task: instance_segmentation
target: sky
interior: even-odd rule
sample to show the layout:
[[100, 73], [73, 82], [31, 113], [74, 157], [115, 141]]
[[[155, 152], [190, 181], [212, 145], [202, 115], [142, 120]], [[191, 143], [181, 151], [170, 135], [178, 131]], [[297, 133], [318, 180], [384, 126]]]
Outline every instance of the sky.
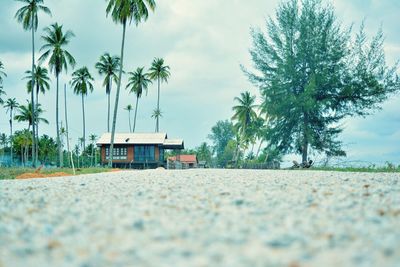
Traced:
[[[169, 138], [183, 138], [187, 148], [193, 148], [205, 141], [210, 142], [207, 137], [216, 121], [231, 118], [234, 97], [247, 90], [258, 96], [260, 92], [247, 79], [240, 69], [240, 64], [251, 68], [252, 63], [248, 52], [252, 42], [250, 35], [250, 28], [265, 28], [265, 19], [273, 16], [280, 1], [276, 0], [223, 1], [219, 0], [158, 0], [156, 10], [146, 22], [137, 26], [132, 25], [127, 29], [124, 66], [125, 71], [133, 71], [138, 67], [149, 67], [154, 57], [162, 57], [171, 68], [171, 77], [168, 83], [161, 86], [161, 109], [164, 115], [160, 122], [160, 130], [168, 133]], [[93, 66], [104, 52], [119, 55], [123, 28], [105, 16], [106, 1], [92, 0], [45, 0], [45, 4], [52, 10], [52, 18], [41, 13], [36, 42], [37, 48], [44, 44], [40, 37], [43, 28], [55, 22], [63, 25], [64, 30], [72, 30], [75, 35], [67, 49], [73, 54], [77, 62], [77, 69], [86, 65], [95, 78], [94, 91], [86, 99], [86, 133], [100, 135], [106, 131], [107, 101], [101, 78]], [[400, 165], [400, 95], [392, 97], [382, 105], [382, 110], [365, 118], [348, 118], [343, 121], [344, 132], [340, 136], [348, 155], [347, 162], [383, 164], [386, 160]], [[14, 15], [21, 3], [10, 0], [5, 0], [0, 11], [0, 58], [8, 75], [4, 82], [4, 89], [9, 97], [14, 97], [22, 104], [30, 97], [26, 92], [26, 80], [22, 80], [24, 73], [31, 65], [31, 37], [15, 20]], [[331, 2], [335, 8], [338, 19], [347, 27], [353, 24], [356, 30], [364, 19], [366, 31], [371, 38], [381, 26], [385, 34], [385, 48], [387, 64], [391, 66], [400, 58], [400, 30], [397, 25], [400, 12], [400, 2], [396, 0], [335, 0]], [[73, 94], [69, 84], [71, 69], [60, 78], [61, 89], [66, 82], [68, 90], [67, 96], [69, 113], [70, 138], [74, 144], [82, 134], [81, 98]], [[153, 84], [139, 102], [137, 124], [137, 132], [154, 132], [155, 122], [151, 115], [156, 106], [157, 98], [157, 86]], [[51, 90], [39, 97], [50, 125], [40, 125], [40, 133], [56, 136], [55, 115], [55, 79], [52, 75]], [[129, 104], [135, 105], [135, 96], [125, 90], [126, 80], [125, 76], [121, 93], [117, 125], [117, 132], [129, 132], [128, 112], [123, 109]], [[0, 111], [0, 133], [9, 133], [8, 117], [4, 109]], [[16, 123], [15, 130], [22, 129], [27, 125]], [[300, 158], [292, 155], [284, 159], [288, 161]], [[114, 102], [115, 86], [111, 96]], [[63, 104], [59, 107], [64, 110]]]

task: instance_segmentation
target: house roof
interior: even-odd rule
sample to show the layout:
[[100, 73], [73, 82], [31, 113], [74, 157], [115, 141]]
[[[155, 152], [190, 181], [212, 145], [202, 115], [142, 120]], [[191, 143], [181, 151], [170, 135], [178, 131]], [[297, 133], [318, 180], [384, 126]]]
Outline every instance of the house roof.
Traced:
[[[166, 133], [115, 133], [114, 142], [117, 145], [128, 144], [151, 145], [149, 144], [158, 145], [162, 145], [166, 149], [184, 149], [184, 141], [181, 139], [166, 139], [168, 138]], [[101, 146], [102, 145], [106, 145], [111, 143], [111, 133], [106, 133], [101, 136], [97, 142], [97, 145]]]
[[[165, 133], [115, 133], [114, 142], [114, 144], [158, 144], [162, 145], [167, 138], [167, 134]], [[97, 142], [97, 145], [110, 144], [111, 142], [111, 133], [104, 133]]]
[[177, 156], [169, 157], [168, 160], [173, 161], [177, 161], [177, 160], [183, 163], [197, 163], [197, 156], [195, 155], [181, 155]]

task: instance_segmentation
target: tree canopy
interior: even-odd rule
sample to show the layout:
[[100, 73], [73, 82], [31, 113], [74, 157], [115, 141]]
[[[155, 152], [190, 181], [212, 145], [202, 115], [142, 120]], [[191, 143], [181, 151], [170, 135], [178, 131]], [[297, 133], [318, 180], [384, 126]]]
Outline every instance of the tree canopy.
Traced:
[[397, 65], [390, 68], [386, 65], [383, 47], [384, 36], [381, 29], [369, 42], [362, 26], [354, 37], [351, 28], [345, 28], [336, 17], [332, 6], [320, 0], [290, 0], [282, 3], [276, 11], [276, 18], [269, 18], [266, 23], [266, 31], [252, 29], [253, 45], [250, 51], [255, 71], [243, 69], [252, 83], [258, 87], [264, 100], [262, 108], [269, 116], [269, 130], [267, 134], [271, 144], [284, 153], [301, 153], [303, 161], [307, 160], [309, 148], [334, 156], [345, 156], [341, 143], [337, 138], [343, 129], [340, 125], [340, 121], [347, 116], [359, 115], [364, 116], [373, 112], [393, 93], [399, 90], [400, 81], [396, 73]]

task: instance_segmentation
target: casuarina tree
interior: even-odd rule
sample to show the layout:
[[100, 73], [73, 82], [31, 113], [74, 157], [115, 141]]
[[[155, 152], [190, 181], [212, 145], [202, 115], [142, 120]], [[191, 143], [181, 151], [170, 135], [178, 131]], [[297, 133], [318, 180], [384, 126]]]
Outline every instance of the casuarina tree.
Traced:
[[255, 71], [245, 70], [250, 80], [259, 88], [264, 100], [263, 109], [270, 115], [268, 136], [270, 143], [284, 153], [301, 153], [303, 162], [308, 160], [309, 148], [333, 156], [346, 156], [338, 137], [342, 131], [339, 122], [346, 117], [356, 115], [365, 116], [378, 109], [381, 103], [400, 88], [400, 81], [396, 73], [397, 66], [389, 68], [386, 64], [383, 46], [384, 35], [381, 30], [369, 42], [362, 26], [359, 32], [353, 36], [351, 29], [344, 27], [336, 18], [333, 7], [320, 0], [287, 0], [278, 7], [275, 19], [271, 18], [267, 20], [266, 32], [259, 30], [252, 30], [253, 46], [250, 51]]

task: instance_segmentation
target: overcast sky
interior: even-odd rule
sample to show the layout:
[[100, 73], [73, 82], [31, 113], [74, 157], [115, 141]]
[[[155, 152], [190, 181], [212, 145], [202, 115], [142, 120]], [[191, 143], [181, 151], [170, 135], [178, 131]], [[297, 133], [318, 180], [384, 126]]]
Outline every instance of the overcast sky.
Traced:
[[[273, 16], [279, 0], [229, 0], [158, 0], [156, 12], [152, 14], [147, 22], [136, 27], [130, 26], [127, 32], [124, 70], [131, 71], [143, 66], [148, 68], [154, 57], [163, 57], [171, 68], [172, 75], [169, 84], [162, 84], [161, 107], [163, 113], [160, 128], [172, 138], [177, 137], [185, 139], [186, 147], [192, 148], [207, 140], [211, 127], [219, 120], [229, 119], [232, 115], [233, 98], [247, 89], [258, 96], [258, 90], [248, 82], [240, 69], [240, 64], [251, 66], [248, 50], [251, 45], [250, 27], [265, 28], [265, 18]], [[94, 69], [94, 65], [102, 53], [106, 51], [119, 56], [122, 28], [105, 15], [106, 1], [96, 0], [48, 0], [44, 3], [51, 9], [53, 17], [41, 14], [38, 35], [42, 35], [42, 29], [52, 23], [57, 22], [64, 25], [64, 30], [72, 30], [75, 34], [68, 48], [77, 60], [77, 67], [88, 66], [96, 80], [94, 92], [87, 97], [87, 133], [100, 135], [107, 130], [106, 125], [107, 110], [105, 89], [101, 85], [102, 80]], [[396, 96], [387, 101], [380, 112], [366, 118], [350, 118], [344, 121], [345, 130], [341, 136], [350, 160], [380, 163], [390, 161], [400, 165], [400, 97]], [[29, 96], [26, 92], [26, 81], [21, 80], [25, 70], [30, 69], [31, 59], [30, 33], [24, 32], [13, 16], [21, 4], [10, 0], [3, 0], [0, 16], [0, 60], [4, 63], [8, 76], [4, 82], [4, 89], [9, 97], [16, 97], [20, 103], [25, 103]], [[400, 4], [399, 0], [334, 0], [333, 4], [339, 18], [346, 27], [354, 23], [356, 29], [364, 18], [366, 29], [371, 37], [382, 25], [386, 37], [385, 48], [388, 64], [393, 65], [400, 57], [400, 31], [398, 27]], [[157, 92], [155, 83], [140, 101], [137, 124], [138, 132], [154, 132], [155, 121], [150, 117], [156, 105]], [[69, 87], [68, 99], [71, 137], [74, 143], [82, 134], [81, 98], [74, 95]], [[51, 124], [39, 126], [41, 132], [55, 137], [55, 78], [50, 91], [39, 97]], [[135, 105], [135, 97], [122, 89], [117, 128], [117, 132], [128, 132], [128, 112], [122, 109], [129, 104]], [[0, 132], [9, 133], [7, 116], [4, 109], [0, 114]], [[61, 77], [61, 85], [70, 81], [70, 72]], [[41, 38], [36, 38], [37, 48], [43, 44]], [[27, 126], [22, 124], [15, 124], [17, 130]]]

